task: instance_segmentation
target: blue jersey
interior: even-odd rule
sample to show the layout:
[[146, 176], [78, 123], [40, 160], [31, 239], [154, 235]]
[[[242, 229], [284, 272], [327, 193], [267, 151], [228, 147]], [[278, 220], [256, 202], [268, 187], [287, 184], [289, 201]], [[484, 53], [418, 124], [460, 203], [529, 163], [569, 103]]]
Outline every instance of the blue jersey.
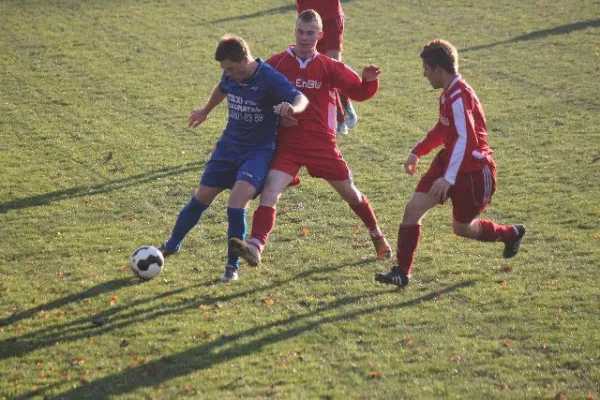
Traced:
[[229, 109], [228, 123], [219, 141], [226, 148], [235, 152], [244, 152], [249, 150], [266, 149], [274, 149], [277, 124], [277, 117], [273, 111], [273, 107], [282, 102], [292, 103], [295, 97], [301, 93], [281, 74], [269, 65], [260, 59], [256, 59], [258, 66], [253, 75], [244, 81], [239, 82], [229, 79], [224, 72], [219, 85], [219, 90], [226, 95]]

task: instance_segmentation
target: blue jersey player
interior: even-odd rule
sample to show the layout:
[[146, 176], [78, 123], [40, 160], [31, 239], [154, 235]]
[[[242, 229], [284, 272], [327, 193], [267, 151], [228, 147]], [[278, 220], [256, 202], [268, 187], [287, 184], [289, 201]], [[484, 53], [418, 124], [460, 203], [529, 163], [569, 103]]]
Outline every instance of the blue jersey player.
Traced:
[[[214, 89], [203, 108], [194, 111], [189, 118], [189, 126], [195, 128], [203, 123], [213, 109], [226, 98], [229, 109], [228, 122], [206, 167], [195, 193], [179, 213], [170, 238], [159, 248], [166, 258], [178, 251], [185, 236], [199, 221], [203, 213], [222, 190], [231, 189], [227, 207], [228, 225], [228, 239], [236, 237], [243, 240], [246, 232], [246, 206], [260, 192], [267, 174], [269, 165], [275, 150], [276, 125], [279, 117], [293, 118], [293, 114], [302, 112], [308, 104], [307, 98], [282, 75], [260, 59], [254, 59], [246, 42], [239, 37], [226, 36], [219, 42], [215, 56], [224, 71], [221, 80]], [[227, 265], [221, 280], [225, 282], [238, 279], [239, 257], [228, 249]]]

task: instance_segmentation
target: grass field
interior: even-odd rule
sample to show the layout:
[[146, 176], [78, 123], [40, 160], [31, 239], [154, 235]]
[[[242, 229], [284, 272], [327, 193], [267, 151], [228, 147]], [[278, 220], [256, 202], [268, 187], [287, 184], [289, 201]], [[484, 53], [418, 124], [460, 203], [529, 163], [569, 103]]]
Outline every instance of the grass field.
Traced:
[[181, 254], [168, 260], [163, 274], [148, 283], [138, 282], [125, 267], [130, 253], [141, 244], [159, 244], [167, 238], [177, 213], [192, 192], [226, 120], [226, 107], [220, 106], [198, 131], [185, 128], [190, 110], [203, 104], [222, 73], [213, 58], [216, 43], [227, 31], [247, 38], [255, 56], [266, 58], [293, 42], [294, 3], [286, 0], [209, 1], [203, 0], [144, 1], [4, 0], [0, 4], [0, 167], [3, 175], [0, 196], [0, 398], [91, 399], [187, 398], [370, 399], [589, 399], [600, 398], [600, 250], [600, 2], [591, 0], [457, 1], [350, 0], [343, 3], [346, 14], [345, 61], [358, 70], [371, 61], [382, 66], [381, 90], [374, 99], [357, 105], [359, 125], [339, 142], [360, 189], [367, 194], [392, 244], [404, 206], [418, 180], [403, 173], [402, 165], [410, 148], [436, 120], [438, 95], [423, 77], [418, 53], [425, 42], [441, 36], [458, 46], [462, 71], [484, 105], [499, 175], [499, 190], [485, 216], [503, 223], [523, 222], [529, 229], [519, 256], [507, 262], [501, 256], [502, 246], [458, 239], [452, 235], [450, 206], [436, 208], [427, 216], [411, 285], [402, 291], [374, 283], [373, 274], [392, 265], [376, 261], [366, 230], [326, 184], [303, 175], [303, 184], [283, 195], [277, 227], [259, 268], [243, 268], [238, 283], [223, 285], [218, 280], [225, 264], [226, 195], [219, 198], [185, 242]]

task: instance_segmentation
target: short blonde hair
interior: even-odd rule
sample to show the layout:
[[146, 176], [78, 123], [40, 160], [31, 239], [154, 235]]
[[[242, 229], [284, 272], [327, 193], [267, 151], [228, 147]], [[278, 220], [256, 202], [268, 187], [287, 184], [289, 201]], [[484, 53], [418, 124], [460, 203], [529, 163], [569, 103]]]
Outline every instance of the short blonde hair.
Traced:
[[313, 22], [313, 21], [317, 22], [319, 32], [323, 31], [323, 24], [322, 19], [318, 12], [312, 9], [307, 9], [299, 14], [297, 20], [301, 20], [304, 22]]

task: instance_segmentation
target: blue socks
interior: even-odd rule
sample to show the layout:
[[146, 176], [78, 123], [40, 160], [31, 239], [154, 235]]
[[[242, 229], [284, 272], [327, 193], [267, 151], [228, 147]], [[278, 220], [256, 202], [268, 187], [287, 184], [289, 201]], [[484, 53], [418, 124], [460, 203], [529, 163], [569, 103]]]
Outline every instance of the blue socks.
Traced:
[[[228, 223], [229, 221], [228, 230], [228, 240], [234, 237], [244, 241], [246, 230], [246, 208], [234, 208], [228, 207], [227, 209]], [[235, 255], [228, 247], [228, 255], [227, 264], [234, 267], [239, 268], [239, 256]]]
[[190, 200], [183, 208], [180, 212], [177, 218], [170, 238], [166, 243], [166, 247], [171, 251], [178, 251], [184, 238], [187, 234], [199, 221], [203, 213], [209, 206], [202, 203], [197, 200], [193, 194]]
[[[200, 220], [203, 213], [209, 206], [200, 202], [192, 195], [191, 199], [181, 210], [177, 218], [170, 238], [166, 243], [167, 249], [174, 252], [178, 251], [184, 238], [189, 232]], [[246, 223], [246, 208], [235, 208], [227, 207], [228, 227], [228, 239], [235, 237], [244, 241], [247, 226]], [[237, 256], [228, 248], [227, 264], [234, 267], [239, 268], [239, 256]]]

